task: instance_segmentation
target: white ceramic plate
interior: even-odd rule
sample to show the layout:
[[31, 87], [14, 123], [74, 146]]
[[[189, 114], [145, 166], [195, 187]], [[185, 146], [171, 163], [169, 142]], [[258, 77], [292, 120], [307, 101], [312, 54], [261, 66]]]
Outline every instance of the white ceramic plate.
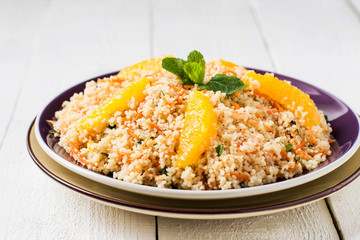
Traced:
[[[80, 175], [109, 186], [124, 190], [153, 196], [182, 199], [221, 199], [251, 196], [283, 190], [303, 184], [323, 176], [336, 169], [348, 160], [356, 151], [360, 145], [359, 132], [359, 119], [353, 110], [336, 97], [314, 86], [296, 79], [279, 74], [275, 74], [278, 78], [289, 81], [294, 85], [310, 95], [319, 109], [323, 111], [328, 117], [328, 119], [333, 128], [333, 134], [337, 141], [333, 146], [333, 154], [328, 158], [326, 162], [320, 164], [318, 168], [310, 172], [303, 174], [291, 179], [265, 185], [246, 188], [227, 190], [201, 191], [173, 189], [165, 189], [129, 183], [108, 177], [88, 170], [73, 163], [62, 157], [49, 146], [46, 139], [49, 132], [50, 128], [46, 121], [53, 118], [55, 112], [60, 109], [63, 101], [67, 100], [75, 93], [83, 90], [86, 82], [109, 76], [118, 73], [113, 72], [83, 82], [70, 88], [59, 95], [44, 107], [36, 119], [35, 126], [35, 132], [37, 140], [44, 151], [59, 164]], [[253, 69], [257, 72], [264, 73], [267, 71]]]

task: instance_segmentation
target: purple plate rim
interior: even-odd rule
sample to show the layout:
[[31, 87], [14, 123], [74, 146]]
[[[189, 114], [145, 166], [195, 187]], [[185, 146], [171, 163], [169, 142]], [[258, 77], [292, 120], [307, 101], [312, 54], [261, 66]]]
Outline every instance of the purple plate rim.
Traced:
[[26, 145], [27, 149], [30, 156], [34, 162], [43, 172], [54, 180], [62, 185], [79, 193], [98, 200], [102, 202], [143, 210], [179, 214], [213, 215], [230, 214], [237, 214], [256, 213], [272, 211], [291, 208], [322, 199], [343, 188], [357, 178], [360, 174], [360, 167], [356, 170], [347, 178], [336, 185], [318, 193], [293, 201], [256, 208], [239, 209], [235, 210], [234, 209], [224, 210], [184, 209], [177, 209], [165, 207], [159, 207], [143, 204], [138, 204], [104, 196], [87, 190], [72, 184], [65, 180], [59, 177], [44, 166], [36, 156], [31, 146], [31, 142], [30, 138], [32, 129], [34, 126], [35, 118], [30, 125], [28, 131], [27, 130]]
[[[54, 159], [64, 167], [71, 168], [78, 174], [84, 174], [89, 178], [93, 180], [100, 177], [100, 182], [114, 187], [129, 191], [140, 193], [147, 192], [146, 194], [154, 196], [159, 196], [171, 198], [196, 199], [202, 198], [206, 199], [235, 198], [241, 196], [249, 196], [282, 190], [288, 188], [313, 180], [326, 174], [332, 171], [341, 165], [354, 154], [360, 142], [359, 135], [359, 120], [352, 109], [346, 104], [335, 96], [313, 85], [285, 75], [274, 73], [280, 79], [291, 81], [295, 86], [302, 85], [302, 88], [306, 87], [310, 89], [321, 93], [330, 99], [339, 103], [347, 109], [346, 114], [350, 114], [357, 121], [356, 131], [351, 130], [350, 134], [357, 133], [353, 137], [352, 144], [339, 159], [343, 161], [337, 161], [313, 172], [311, 172], [316, 174], [305, 174], [285, 181], [262, 185], [249, 188], [239, 189], [232, 189], [224, 191], [220, 194], [209, 191], [195, 191], [167, 189], [161, 189], [148, 186], [133, 184], [124, 182], [110, 178], [100, 174], [89, 171], [73, 164], [69, 165], [69, 161], [64, 161], [64, 159], [56, 154], [46, 143], [46, 135], [49, 129], [45, 120], [50, 119], [54, 116], [44, 114], [52, 111], [46, 111], [49, 106], [56, 105], [55, 109], [60, 109], [63, 99], [69, 99], [75, 92], [79, 92], [84, 89], [86, 82], [116, 74], [117, 71], [95, 77], [72, 86], [59, 94], [44, 107], [35, 122], [35, 132], [41, 147]], [[261, 73], [270, 72], [268, 71], [252, 68], [247, 69]], [[40, 123], [47, 126], [48, 130], [40, 132]], [[304, 176], [308, 176], [309, 180], [305, 181]], [[348, 155], [346, 160], [344, 160], [346, 155]], [[356, 149], [353, 148], [356, 144]]]

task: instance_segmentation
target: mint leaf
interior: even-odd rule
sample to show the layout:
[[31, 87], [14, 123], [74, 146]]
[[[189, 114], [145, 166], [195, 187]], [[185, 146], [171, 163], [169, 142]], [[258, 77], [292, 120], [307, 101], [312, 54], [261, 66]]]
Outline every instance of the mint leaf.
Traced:
[[224, 147], [222, 143], [221, 145], [220, 145], [217, 147], [215, 149], [219, 157], [220, 156], [221, 156], [223, 152]]
[[188, 63], [193, 62], [199, 63], [201, 66], [205, 68], [205, 61], [203, 55], [199, 52], [195, 50], [191, 51], [193, 52], [190, 52], [187, 58], [187, 61]]
[[288, 152], [292, 151], [292, 144], [288, 143], [290, 144], [288, 144], [285, 146], [286, 150], [284, 151]]
[[247, 87], [247, 85], [243, 83], [240, 79], [234, 76], [230, 76], [222, 74], [218, 74], [214, 76], [213, 76], [209, 82], [205, 85], [202, 85], [198, 87], [202, 90], [210, 90], [216, 92], [216, 91], [220, 91], [229, 95], [235, 92], [236, 91], [243, 89]]
[[186, 61], [182, 59], [178, 58], [164, 58], [162, 61], [162, 67], [166, 70], [176, 75], [186, 84], [192, 85], [194, 84], [188, 77], [184, 70], [184, 66], [186, 63]]
[[205, 74], [205, 67], [206, 63], [203, 56], [199, 51], [193, 50], [194, 51], [190, 52], [187, 58], [187, 61], [184, 67], [184, 70], [190, 79], [191, 80], [195, 83], [202, 85], [203, 83], [204, 78]]
[[199, 63], [195, 62], [185, 63], [184, 70], [186, 74], [187, 74], [191, 81], [192, 81], [195, 83], [202, 85], [203, 83], [204, 78], [205, 74], [205, 65], [203, 68]]

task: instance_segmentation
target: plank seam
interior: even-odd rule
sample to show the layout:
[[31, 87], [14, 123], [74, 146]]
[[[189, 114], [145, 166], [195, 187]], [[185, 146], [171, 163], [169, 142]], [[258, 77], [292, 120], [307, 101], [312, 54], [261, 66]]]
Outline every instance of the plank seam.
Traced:
[[13, 108], [11, 112], [10, 117], [6, 126], [3, 137], [0, 140], [0, 152], [1, 152], [3, 145], [4, 142], [9, 130], [10, 126], [11, 123], [18, 105], [18, 102], [20, 98], [20, 94], [22, 91], [22, 82], [21, 80], [19, 90], [14, 103], [13, 106]]
[[158, 231], [158, 216], [155, 216], [155, 229], [156, 227], [155, 232], [155, 239], [158, 240], [159, 239], [158, 234], [159, 236]]
[[353, 13], [357, 16], [358, 20], [360, 20], [360, 12], [356, 7], [351, 0], [345, 0], [346, 5], [348, 5], [348, 6]]
[[269, 44], [262, 26], [261, 23], [260, 19], [256, 11], [255, 6], [252, 5], [252, 1], [248, 0], [247, 1], [248, 5], [250, 10], [250, 12], [254, 20], [254, 22], [256, 26], [262, 41], [269, 56], [270, 60], [272, 66], [274, 71], [278, 70], [277, 69], [273, 54], [272, 55], [271, 50]]
[[335, 228], [338, 235], [341, 240], [345, 238], [344, 237], [341, 230], [337, 220], [330, 203], [329, 202], [329, 198], [326, 198], [324, 199], [329, 212], [333, 222]]

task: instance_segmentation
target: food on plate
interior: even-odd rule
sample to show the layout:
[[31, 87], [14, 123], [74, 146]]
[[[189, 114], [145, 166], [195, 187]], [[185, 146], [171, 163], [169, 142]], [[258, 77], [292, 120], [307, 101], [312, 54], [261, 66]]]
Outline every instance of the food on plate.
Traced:
[[78, 162], [90, 170], [127, 182], [166, 188], [197, 190], [209, 190], [232, 189], [261, 185], [291, 178], [307, 170], [313, 170], [331, 154], [330, 145], [334, 140], [330, 138], [331, 128], [322, 112], [315, 105], [310, 96], [289, 83], [281, 80], [269, 72], [263, 75], [221, 59], [206, 62], [200, 52], [192, 51], [186, 60], [172, 56], [153, 58], [123, 69], [119, 74], [94, 81], [87, 82], [84, 91], [73, 95], [54, 116], [56, 120], [53, 124], [54, 134], [59, 137], [59, 144]]

